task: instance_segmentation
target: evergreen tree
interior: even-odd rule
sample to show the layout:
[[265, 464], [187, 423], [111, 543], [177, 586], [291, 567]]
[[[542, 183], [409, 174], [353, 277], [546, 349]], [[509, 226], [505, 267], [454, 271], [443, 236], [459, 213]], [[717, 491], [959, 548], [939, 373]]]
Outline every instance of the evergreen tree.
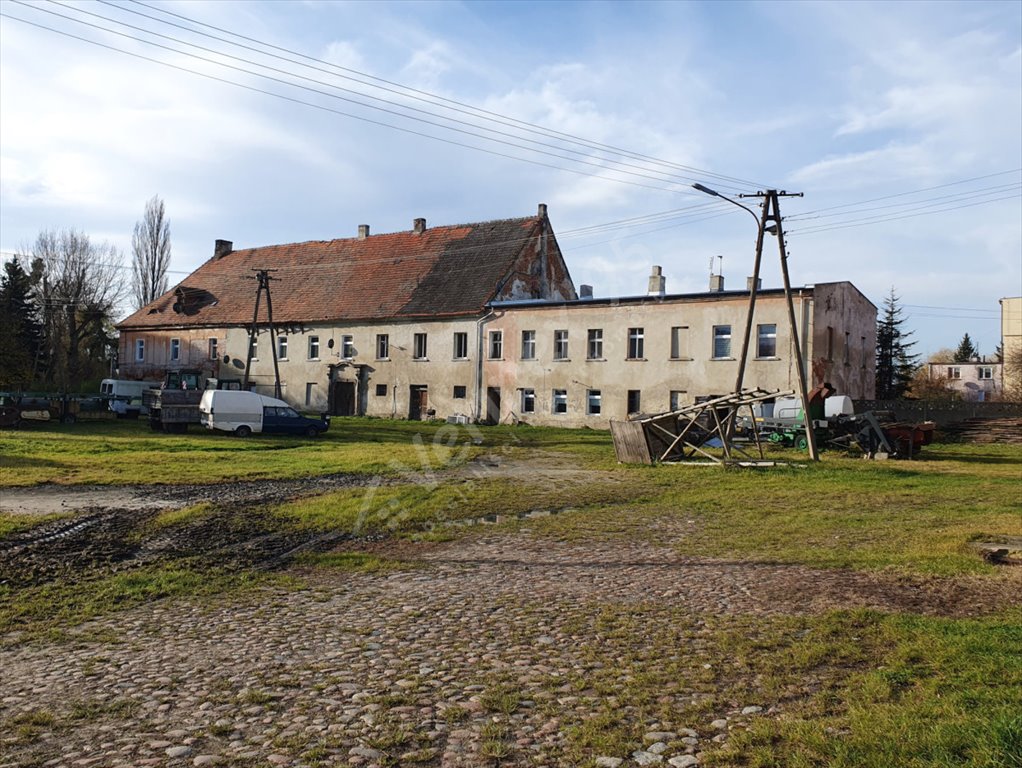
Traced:
[[954, 354], [953, 361], [957, 363], [963, 363], [971, 361], [973, 357], [978, 356], [978, 350], [973, 343], [968, 333], [965, 333]]
[[881, 316], [878, 320], [877, 329], [876, 368], [876, 398], [881, 399], [895, 399], [901, 397], [909, 387], [917, 366], [918, 354], [911, 354], [911, 349], [917, 342], [909, 340], [913, 332], [903, 329], [905, 320], [899, 303], [900, 299], [892, 288], [889, 295], [885, 298]]
[[32, 277], [25, 272], [16, 258], [5, 263], [0, 280], [0, 326], [4, 329], [0, 336], [0, 388], [19, 390], [30, 388], [43, 346], [43, 331], [38, 308], [33, 293]]

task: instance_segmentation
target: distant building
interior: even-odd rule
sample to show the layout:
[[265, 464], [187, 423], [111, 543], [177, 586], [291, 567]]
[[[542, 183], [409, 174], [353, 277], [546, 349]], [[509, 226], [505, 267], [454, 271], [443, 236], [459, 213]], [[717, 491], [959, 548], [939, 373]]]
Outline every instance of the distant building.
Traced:
[[980, 402], [999, 399], [1003, 391], [1002, 364], [978, 359], [962, 363], [950, 362], [928, 362], [928, 375], [931, 381], [942, 380], [946, 381], [948, 388], [959, 394], [966, 401]]
[[[209, 376], [242, 377], [256, 292], [255, 270], [269, 269], [278, 360], [284, 397], [298, 407], [341, 415], [359, 414], [412, 419], [455, 416], [492, 421], [520, 420], [536, 424], [603, 427], [634, 412], [660, 412], [734, 389], [750, 290], [724, 291], [722, 276], [715, 276], [707, 293], [669, 295], [658, 266], [654, 268], [648, 295], [612, 299], [594, 298], [588, 285], [577, 294], [543, 204], [534, 217], [430, 228], [418, 218], [410, 231], [372, 236], [364, 224], [355, 238], [234, 250], [230, 242], [217, 240], [214, 256], [174, 289], [119, 323], [121, 377], [158, 378], [168, 368], [202, 367]], [[867, 400], [874, 392], [876, 307], [847, 281], [793, 289], [802, 356], [813, 382], [830, 381], [840, 393]], [[783, 291], [771, 289], [759, 291], [745, 379], [746, 387], [796, 389], [797, 372]], [[260, 391], [273, 392], [273, 362], [266, 325], [253, 348], [250, 382]]]
[[1001, 314], [1001, 336], [1002, 358], [1008, 364], [1005, 366], [1003, 384], [1005, 391], [1016, 396], [1022, 393], [1022, 335], [1022, 297], [1000, 298]]

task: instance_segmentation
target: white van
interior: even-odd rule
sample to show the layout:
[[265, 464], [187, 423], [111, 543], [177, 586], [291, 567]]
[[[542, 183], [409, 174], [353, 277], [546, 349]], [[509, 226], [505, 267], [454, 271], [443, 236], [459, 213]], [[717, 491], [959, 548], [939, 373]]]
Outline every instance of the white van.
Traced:
[[142, 404], [142, 392], [146, 389], [159, 387], [161, 382], [109, 379], [105, 379], [101, 381], [100, 390], [101, 394], [108, 398], [108, 408], [118, 414], [118, 418], [136, 418], [145, 410]]
[[215, 390], [205, 390], [202, 395], [199, 406], [201, 423], [209, 429], [231, 432], [241, 437], [245, 437], [253, 433], [278, 434], [296, 434], [314, 437], [329, 429], [329, 419], [314, 419], [303, 416], [284, 401], [249, 391]]

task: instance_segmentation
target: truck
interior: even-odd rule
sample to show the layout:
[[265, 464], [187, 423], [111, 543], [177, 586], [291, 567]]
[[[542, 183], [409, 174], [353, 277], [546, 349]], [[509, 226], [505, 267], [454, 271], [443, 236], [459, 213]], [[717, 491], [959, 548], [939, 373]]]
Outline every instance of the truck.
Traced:
[[142, 402], [143, 390], [160, 387], [160, 381], [141, 381], [117, 379], [103, 379], [100, 386], [100, 392], [108, 401], [109, 410], [113, 411], [119, 418], [138, 418], [144, 409]]
[[301, 415], [285, 401], [247, 391], [229, 391], [208, 389], [202, 393], [199, 408], [201, 423], [209, 429], [229, 432], [241, 437], [246, 437], [254, 433], [271, 434], [296, 434], [315, 437], [329, 429], [329, 417], [325, 416], [315, 419]]
[[196, 369], [182, 369], [167, 372], [164, 382], [160, 387], [145, 389], [142, 394], [142, 406], [148, 409], [150, 428], [154, 431], [161, 431], [169, 433], [182, 433], [187, 431], [188, 424], [200, 424], [199, 404], [203, 393], [206, 389], [236, 391], [241, 391], [241, 381], [237, 379], [220, 379], [206, 376], [203, 371]]

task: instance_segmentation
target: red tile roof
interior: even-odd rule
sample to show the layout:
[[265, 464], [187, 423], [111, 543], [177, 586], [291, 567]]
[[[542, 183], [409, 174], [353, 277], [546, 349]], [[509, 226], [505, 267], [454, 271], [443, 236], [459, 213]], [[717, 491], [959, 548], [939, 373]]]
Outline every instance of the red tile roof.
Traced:
[[[295, 324], [334, 321], [370, 321], [422, 317], [480, 314], [512, 271], [518, 257], [540, 232], [546, 217], [531, 217], [449, 226], [355, 238], [271, 246], [234, 251], [206, 262], [174, 289], [117, 324], [122, 329], [174, 326], [226, 326], [251, 323], [257, 286], [255, 270], [270, 269], [274, 324]], [[259, 320], [266, 320], [264, 300]]]

